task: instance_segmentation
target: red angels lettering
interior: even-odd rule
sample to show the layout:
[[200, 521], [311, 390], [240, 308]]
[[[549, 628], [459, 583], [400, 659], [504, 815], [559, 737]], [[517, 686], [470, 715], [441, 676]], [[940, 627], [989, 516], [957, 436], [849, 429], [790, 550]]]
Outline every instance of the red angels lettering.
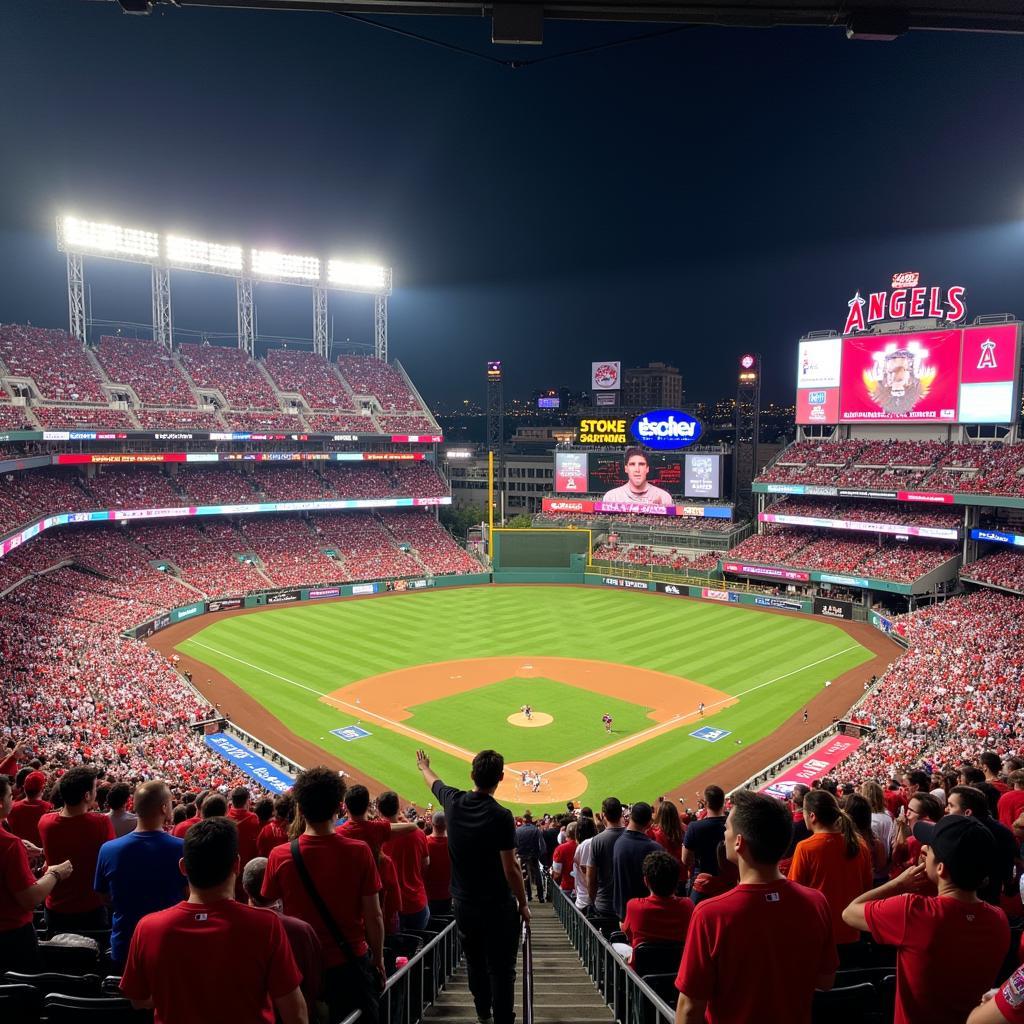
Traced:
[[942, 318], [944, 315], [944, 311], [940, 301], [940, 295], [941, 291], [940, 287], [936, 286], [930, 289], [929, 294], [929, 304], [928, 317]]
[[874, 322], [885, 318], [886, 312], [887, 293], [883, 291], [881, 292], [874, 292], [870, 294], [869, 301], [868, 322]]
[[962, 286], [953, 286], [948, 289], [947, 296], [947, 303], [949, 307], [948, 320], [955, 321], [962, 319], [965, 315], [966, 309], [963, 299], [965, 294], [965, 288]]
[[922, 317], [924, 314], [924, 299], [927, 289], [920, 287], [914, 287], [910, 291], [909, 315], [912, 317]]
[[890, 299], [890, 316], [894, 319], [903, 319], [906, 315], [906, 289], [897, 289], [892, 292]]
[[865, 301], [858, 291], [848, 304], [849, 306], [849, 311], [843, 333], [848, 334], [854, 331], [862, 331], [865, 329], [864, 310]]

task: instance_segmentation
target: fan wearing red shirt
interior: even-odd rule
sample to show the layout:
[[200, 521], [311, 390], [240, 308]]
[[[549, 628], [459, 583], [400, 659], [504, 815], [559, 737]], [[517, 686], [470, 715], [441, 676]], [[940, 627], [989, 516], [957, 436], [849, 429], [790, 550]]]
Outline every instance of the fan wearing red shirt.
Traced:
[[185, 839], [181, 868], [189, 883], [189, 898], [173, 907], [142, 917], [133, 935], [120, 988], [136, 1009], [153, 1008], [155, 1024], [215, 1024], [224, 1018], [225, 980], [230, 982], [230, 1016], [240, 1021], [274, 1024], [276, 1013], [283, 1024], [308, 1024], [307, 1006], [300, 987], [302, 979], [279, 916], [270, 910], [252, 908], [233, 899], [239, 866], [237, 825], [223, 816], [197, 822]]
[[39, 847], [40, 843], [38, 823], [42, 815], [53, 810], [53, 804], [39, 797], [46, 783], [46, 777], [42, 772], [33, 771], [24, 780], [25, 798], [14, 803], [8, 816], [8, 826], [15, 835]]
[[748, 790], [735, 793], [725, 832], [726, 854], [739, 871], [740, 884], [726, 894], [700, 901], [693, 913], [675, 986], [681, 992], [676, 1009], [676, 1024], [731, 1024], [755, 1021], [759, 1024], [810, 1024], [814, 989], [831, 989], [838, 963], [829, 908], [823, 894], [784, 879], [777, 867], [789, 844], [792, 828], [791, 813], [781, 801]]
[[1007, 827], [1012, 829], [1014, 824], [1024, 811], [1024, 770], [1014, 770], [1007, 778], [1013, 787], [999, 797], [997, 808], [997, 816], [999, 821]]
[[384, 978], [383, 945], [383, 921], [378, 895], [382, 885], [368, 845], [335, 832], [335, 823], [345, 791], [345, 783], [337, 773], [325, 767], [314, 767], [298, 774], [291, 792], [307, 825], [297, 844], [312, 885], [334, 921], [354, 959], [340, 947], [298, 871], [291, 844], [275, 847], [270, 854], [262, 889], [262, 897], [281, 900], [285, 914], [302, 919], [314, 927], [322, 945], [325, 967], [324, 989], [332, 1020], [341, 1020], [355, 1010], [367, 1009], [369, 1019], [377, 1019], [369, 1008], [377, 1002]]
[[251, 796], [247, 787], [239, 786], [232, 790], [230, 797], [231, 804], [226, 816], [235, 822], [238, 829], [240, 862], [243, 870], [246, 864], [257, 855], [257, 840], [261, 827], [258, 816], [251, 810]]
[[[430, 916], [424, 879], [424, 873], [429, 865], [429, 856], [426, 839], [422, 831], [414, 826], [412, 830], [395, 834], [384, 844], [384, 850], [394, 861], [402, 894], [400, 922], [403, 929], [421, 930], [425, 928]], [[396, 823], [399, 809], [399, 797], [394, 791], [386, 791], [379, 796], [377, 801], [380, 814], [390, 822]]]
[[186, 801], [185, 806], [186, 810], [191, 812], [188, 817], [174, 826], [172, 833], [175, 837], [184, 838], [191, 827], [202, 820], [201, 811], [202, 805], [206, 797], [211, 794], [205, 791], [197, 795], [194, 802], [190, 802]]
[[[39, 971], [38, 942], [33, 922], [33, 908], [53, 891], [57, 884], [71, 875], [73, 869], [70, 861], [50, 866], [37, 882], [30, 869], [27, 854], [22, 840], [0, 826], [0, 962], [5, 969], [26, 972]], [[7, 818], [13, 803], [11, 786], [7, 778], [0, 774], [0, 823]]]
[[675, 895], [680, 876], [680, 862], [665, 851], [660, 851], [646, 855], [642, 866], [644, 882], [651, 895], [631, 899], [627, 902], [626, 913], [621, 926], [631, 947], [635, 948], [643, 942], [684, 942], [694, 906], [690, 898], [680, 898]]
[[289, 838], [289, 827], [294, 816], [294, 801], [290, 795], [286, 793], [277, 796], [274, 801], [274, 816], [261, 830], [257, 838], [257, 854], [262, 857], [268, 857], [271, 850], [277, 846], [287, 843]]
[[1017, 969], [1002, 987], [992, 992], [992, 998], [985, 997], [986, 1001], [974, 1009], [966, 1024], [1024, 1024], [1024, 966]]
[[45, 908], [46, 927], [50, 933], [105, 929], [109, 927], [104, 896], [94, 891], [93, 884], [99, 850], [103, 843], [116, 838], [109, 816], [92, 812], [96, 805], [96, 772], [91, 768], [75, 767], [60, 778], [59, 791], [64, 804], [62, 810], [42, 815], [38, 825], [41, 843], [47, 862], [52, 864], [70, 860], [74, 868], [72, 877], [47, 897]]
[[[890, 875], [894, 878], [901, 874], [908, 867], [918, 863], [922, 854], [921, 845], [913, 834], [913, 829], [918, 821], [939, 822], [945, 813], [943, 804], [933, 794], [921, 792], [914, 795], [908, 803], [905, 814], [897, 818], [894, 824]], [[921, 892], [930, 895], [936, 894], [926, 876], [921, 882]]]
[[22, 740], [17, 742], [13, 748], [4, 751], [0, 751], [0, 775], [14, 777], [18, 774], [18, 763], [28, 749], [29, 745], [27, 740]]
[[393, 822], [380, 818], [371, 820], [366, 818], [369, 808], [370, 798], [368, 789], [359, 783], [345, 790], [344, 805], [348, 814], [348, 820], [336, 830], [347, 838], [361, 840], [370, 846], [376, 857], [394, 834], [415, 830], [417, 826], [410, 822]]
[[984, 780], [998, 790], [1000, 794], [1005, 794], [1011, 788], [1001, 779], [1000, 774], [1002, 770], [1002, 759], [993, 751], [986, 751], [980, 756], [979, 761], [984, 774]]
[[452, 911], [452, 900], [450, 888], [451, 874], [451, 865], [448, 847], [447, 822], [443, 811], [436, 811], [432, 817], [432, 834], [426, 837], [429, 862], [424, 874], [424, 881], [427, 893], [430, 915], [450, 915]]
[[552, 875], [563, 892], [570, 893], [575, 889], [575, 880], [572, 873], [575, 853], [578, 846], [577, 837], [577, 821], [572, 821], [567, 825], [565, 830], [566, 840], [555, 849], [552, 860]]
[[[948, 815], [937, 824], [918, 822], [913, 831], [926, 850], [925, 864], [909, 867], [902, 875], [855, 899], [844, 911], [844, 920], [853, 928], [870, 932], [876, 942], [897, 947], [897, 979], [895, 1024], [961, 1024], [989, 987], [1006, 954], [1011, 933], [1004, 911], [980, 900], [977, 893], [995, 856], [995, 842], [988, 828], [972, 816]], [[937, 886], [938, 896], [921, 896], [911, 891], [924, 874]]]

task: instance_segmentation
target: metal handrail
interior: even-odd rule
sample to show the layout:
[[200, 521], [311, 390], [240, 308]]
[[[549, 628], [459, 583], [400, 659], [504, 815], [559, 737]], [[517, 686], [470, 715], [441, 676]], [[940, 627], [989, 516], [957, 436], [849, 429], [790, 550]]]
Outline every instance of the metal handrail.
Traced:
[[675, 1024], [675, 1011], [629, 967], [609, 942], [582, 913], [566, 893], [557, 890], [554, 901], [556, 914], [566, 931], [584, 966], [619, 1024]]
[[[437, 995], [455, 972], [461, 959], [461, 950], [457, 928], [454, 920], [421, 948], [388, 978], [381, 999], [381, 1021], [385, 1024], [416, 1024], [423, 1019], [425, 1009], [432, 1005]], [[351, 1024], [348, 1019], [342, 1024]]]
[[523, 986], [523, 1024], [533, 1024], [534, 1008], [534, 990], [532, 944], [531, 931], [529, 924], [524, 922], [522, 932]]

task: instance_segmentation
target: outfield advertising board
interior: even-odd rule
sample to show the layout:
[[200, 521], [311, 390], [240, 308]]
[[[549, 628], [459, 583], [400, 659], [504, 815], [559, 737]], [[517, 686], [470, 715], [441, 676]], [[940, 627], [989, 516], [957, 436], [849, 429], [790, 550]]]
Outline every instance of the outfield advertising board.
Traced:
[[722, 567], [723, 572], [735, 573], [743, 575], [761, 576], [770, 579], [788, 580], [794, 582], [810, 582], [810, 576], [808, 572], [777, 566], [749, 565], [745, 563], [723, 562]]
[[272, 792], [277, 793], [287, 792], [294, 783], [294, 778], [282, 769], [251, 750], [243, 743], [225, 733], [204, 734], [203, 740], [212, 750], [231, 763]]
[[849, 620], [853, 618], [853, 604], [849, 601], [819, 597], [815, 596], [813, 600], [813, 613], [827, 618]]

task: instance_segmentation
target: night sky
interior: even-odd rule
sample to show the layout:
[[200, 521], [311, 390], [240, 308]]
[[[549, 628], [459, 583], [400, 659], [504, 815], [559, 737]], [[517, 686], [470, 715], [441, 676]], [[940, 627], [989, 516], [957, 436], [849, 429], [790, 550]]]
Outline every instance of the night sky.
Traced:
[[[736, 356], [749, 348], [764, 353], [766, 398], [791, 400], [797, 338], [806, 330], [841, 327], [852, 292], [883, 289], [895, 271], [920, 270], [923, 284], [966, 284], [968, 313], [1024, 312], [1023, 39], [920, 32], [891, 43], [848, 42], [841, 30], [688, 29], [641, 42], [515, 69], [330, 15], [160, 8], [152, 17], [124, 17], [115, 5], [73, 0], [3, 0], [0, 33], [0, 320], [67, 326], [64, 260], [55, 250], [53, 218], [59, 212], [289, 251], [375, 257], [395, 267], [390, 346], [430, 401], [483, 400], [483, 361], [503, 358], [511, 395], [546, 386], [586, 387], [590, 359], [665, 360], [681, 366], [694, 401], [732, 393]], [[502, 59], [533, 60], [654, 30], [659, 26], [547, 23], [544, 47], [491, 47], [488, 19], [420, 18], [386, 23]], [[145, 323], [151, 317], [147, 268], [87, 261], [94, 317]], [[176, 327], [228, 332], [234, 329], [233, 283], [177, 273], [172, 282]], [[310, 336], [312, 303], [305, 289], [258, 287], [260, 336]], [[338, 296], [331, 305], [336, 342], [372, 338], [372, 301]]]

